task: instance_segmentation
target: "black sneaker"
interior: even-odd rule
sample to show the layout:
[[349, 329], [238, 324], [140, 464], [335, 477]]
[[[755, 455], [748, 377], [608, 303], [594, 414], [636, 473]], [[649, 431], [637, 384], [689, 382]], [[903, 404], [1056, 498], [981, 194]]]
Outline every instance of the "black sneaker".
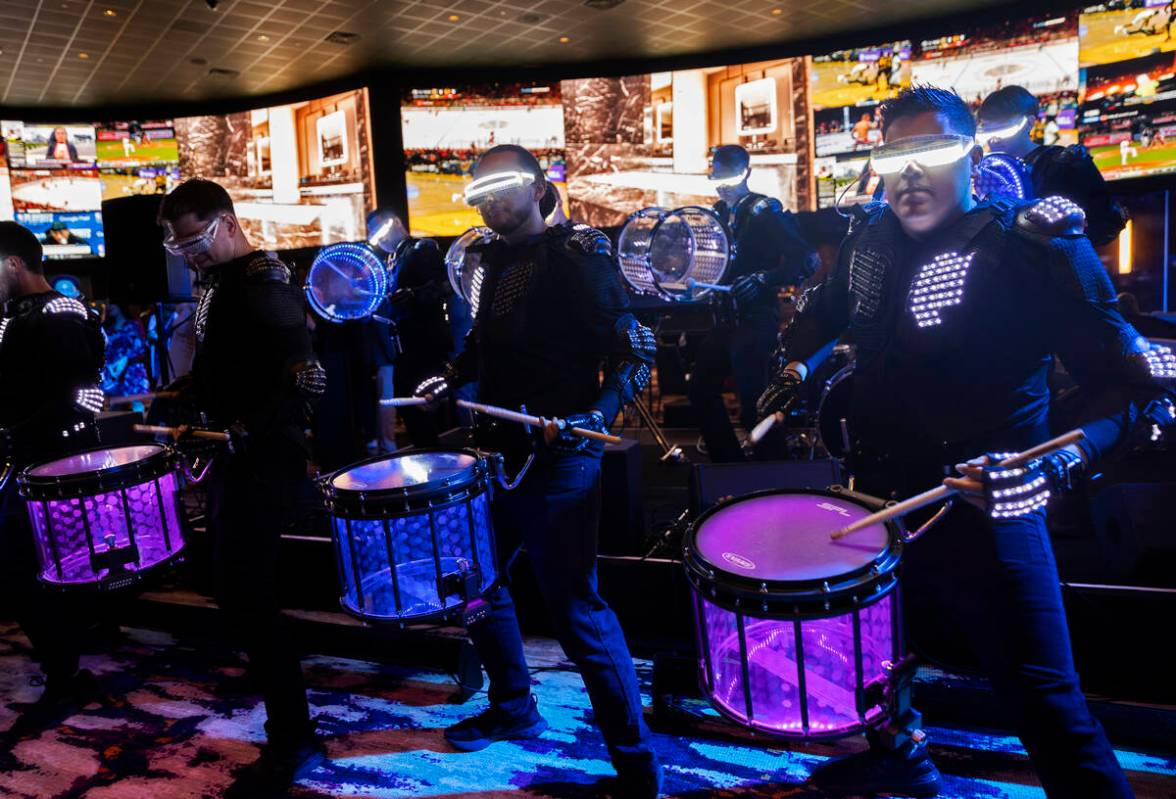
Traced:
[[538, 713], [536, 699], [532, 696], [526, 711], [517, 715], [507, 715], [493, 705], [483, 712], [447, 728], [444, 732], [445, 739], [454, 747], [463, 751], [480, 751], [496, 741], [535, 738], [541, 735], [548, 727], [548, 722]]
[[22, 706], [20, 714], [6, 734], [9, 739], [18, 741], [36, 737], [46, 730], [54, 727], [90, 703], [100, 700], [102, 695], [97, 679], [88, 669], [82, 669], [68, 678], [57, 678], [46, 681], [44, 690], [37, 700]]
[[263, 746], [260, 758], [239, 770], [234, 781], [224, 792], [223, 799], [286, 799], [298, 773], [302, 768], [316, 760], [324, 754], [323, 746], [312, 733], [296, 742], [268, 743]]
[[877, 747], [823, 764], [811, 774], [808, 783], [833, 796], [874, 795], [879, 794], [904, 797], [936, 797], [940, 789], [940, 773], [928, 755], [926, 744], [910, 742], [896, 750], [889, 750]]
[[649, 767], [638, 769], [620, 769], [617, 776], [607, 778], [598, 783], [599, 795], [602, 799], [656, 799], [660, 794], [663, 778], [663, 769], [655, 759]]

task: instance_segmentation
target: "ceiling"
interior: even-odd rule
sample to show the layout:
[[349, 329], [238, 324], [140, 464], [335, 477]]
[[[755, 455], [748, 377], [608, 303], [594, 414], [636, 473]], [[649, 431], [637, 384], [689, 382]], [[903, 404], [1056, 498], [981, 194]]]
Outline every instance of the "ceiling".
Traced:
[[[108, 0], [0, 0], [0, 106], [80, 107], [262, 95], [327, 81], [375, 67], [497, 66], [669, 56], [808, 39], [982, 8], [985, 0], [628, 0], [612, 8], [596, 9], [579, 0]], [[339, 32], [358, 36], [350, 43], [336, 43], [327, 38]]]

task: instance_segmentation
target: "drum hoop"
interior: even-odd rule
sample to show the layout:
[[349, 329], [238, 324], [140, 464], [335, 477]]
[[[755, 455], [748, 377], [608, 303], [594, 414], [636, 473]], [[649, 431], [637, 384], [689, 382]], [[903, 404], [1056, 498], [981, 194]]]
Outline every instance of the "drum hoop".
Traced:
[[62, 592], [84, 592], [103, 593], [111, 591], [119, 591], [139, 584], [166, 568], [172, 567], [184, 562], [187, 542], [180, 531], [179, 548], [165, 558], [145, 568], [86, 582], [73, 582], [69, 583], [46, 580], [42, 574], [37, 575], [38, 582], [47, 589]]
[[[84, 497], [132, 487], [164, 476], [177, 469], [177, 452], [170, 445], [154, 443], [121, 445], [116, 447], [94, 447], [77, 451], [65, 456], [35, 463], [27, 467], [18, 475], [17, 480], [20, 495], [27, 500], [51, 500]], [[98, 469], [66, 476], [32, 476], [33, 470], [68, 457], [136, 446], [159, 446], [159, 451], [132, 463]]]
[[434, 626], [439, 623], [454, 618], [460, 618], [466, 607], [465, 603], [459, 603], [446, 608], [417, 615], [407, 616], [382, 616], [364, 613], [348, 606], [341, 596], [339, 606], [345, 613], [362, 621], [366, 624], [377, 627], [394, 627], [400, 629], [406, 629], [417, 625], [426, 626]]
[[[830, 456], [842, 461], [850, 455], [847, 451], [838, 456], [833, 454], [828, 442], [824, 441], [822, 419], [827, 397], [833, 390], [846, 380], [852, 377], [854, 366], [852, 362], [843, 366], [827, 379], [822, 387], [822, 392], [817, 408], [817, 433]], [[840, 449], [840, 441], [837, 445]]]
[[[679, 303], [696, 303], [706, 299], [713, 292], [709, 289], [698, 289], [689, 300], [685, 299], [680, 295], [663, 288], [651, 264], [649, 268], [650, 275], [660, 297], [669, 301]], [[693, 205], [688, 205], [665, 211], [651, 230], [650, 237], [651, 246], [656, 236], [658, 231], [667, 218], [677, 215], [683, 211], [699, 211], [711, 217], [726, 234], [726, 227], [714, 211], [703, 206]], [[724, 269], [724, 277], [733, 255], [733, 249], [729, 240], [727, 263]], [[691, 276], [689, 270], [685, 276], [688, 280]]]
[[[470, 455], [476, 462], [465, 471], [453, 477], [411, 486], [364, 490], [345, 489], [336, 487], [333, 483], [336, 477], [361, 466], [390, 459], [388, 455], [376, 455], [348, 465], [319, 479], [320, 490], [331, 507], [363, 510], [375, 503], [399, 500], [407, 504], [413, 500], [426, 500], [438, 494], [459, 491], [486, 479], [489, 473], [488, 462], [484, 454], [476, 450], [468, 448], [426, 448], [406, 450], [403, 454], [414, 455], [438, 453]], [[383, 518], [398, 514], [376, 514], [370, 518]]]
[[[720, 510], [748, 499], [786, 494], [823, 495], [864, 507], [863, 501], [827, 489], [766, 489], [730, 498], [709, 508], [690, 524], [683, 541], [683, 565], [692, 584], [708, 601], [725, 609], [751, 613], [757, 618], [772, 618], [774, 613], [783, 618], [797, 618], [803, 613], [818, 616], [841, 615], [832, 608], [871, 604], [867, 600], [885, 595], [896, 582], [902, 553], [902, 541], [895, 524], [886, 522], [890, 543], [871, 561], [855, 569], [820, 579], [787, 581], [755, 579], [734, 574], [711, 562], [698, 552], [696, 538], [701, 525]], [[765, 603], [770, 610], [762, 610]]]
[[426, 512], [441, 511], [460, 504], [466, 504], [487, 493], [489, 485], [489, 475], [483, 475], [471, 482], [446, 489], [442, 499], [438, 501], [441, 491], [415, 496], [381, 496], [374, 498], [366, 494], [362, 500], [356, 495], [343, 498], [324, 496], [324, 505], [333, 518], [358, 521], [380, 521], [415, 516]]

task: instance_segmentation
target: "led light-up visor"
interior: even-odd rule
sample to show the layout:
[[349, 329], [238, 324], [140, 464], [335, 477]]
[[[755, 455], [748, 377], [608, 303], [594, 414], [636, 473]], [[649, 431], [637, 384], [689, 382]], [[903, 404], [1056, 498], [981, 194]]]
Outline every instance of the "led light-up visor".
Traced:
[[709, 176], [710, 185], [715, 188], [733, 186], [739, 185], [749, 177], [750, 169], [739, 174], [730, 176], [722, 177]]
[[190, 257], [205, 253], [210, 250], [218, 230], [222, 215], [218, 215], [199, 232], [185, 238], [177, 238], [174, 229], [171, 224], [167, 223], [167, 234], [163, 242], [163, 246], [167, 252], [175, 256]]
[[506, 196], [510, 194], [533, 184], [536, 179], [534, 175], [528, 172], [520, 171], [509, 171], [491, 174], [474, 180], [466, 186], [464, 193], [465, 202], [470, 206], [475, 207], [497, 197]]
[[914, 163], [925, 169], [947, 166], [956, 163], [970, 153], [975, 143], [971, 137], [953, 134], [935, 134], [909, 137], [873, 148], [870, 163], [875, 172], [883, 176], [901, 173], [909, 164]]
[[1010, 123], [1002, 123], [998, 126], [979, 124], [976, 135], [976, 143], [987, 149], [994, 140], [1002, 140], [1010, 138], [1021, 132], [1029, 122], [1028, 117], [1022, 117], [1017, 121]]

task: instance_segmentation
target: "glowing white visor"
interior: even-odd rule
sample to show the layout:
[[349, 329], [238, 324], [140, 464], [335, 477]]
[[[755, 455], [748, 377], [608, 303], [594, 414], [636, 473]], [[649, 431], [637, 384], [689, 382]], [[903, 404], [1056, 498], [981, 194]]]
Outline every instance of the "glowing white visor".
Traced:
[[177, 238], [175, 231], [170, 223], [166, 224], [167, 234], [163, 242], [164, 249], [174, 256], [193, 256], [207, 252], [211, 247], [219, 227], [219, 223], [224, 215], [219, 215], [198, 232], [185, 238]]
[[924, 168], [933, 168], [953, 164], [968, 155], [974, 145], [974, 141], [971, 137], [953, 134], [935, 134], [909, 137], [873, 148], [870, 162], [874, 171], [881, 175], [901, 173], [912, 161]]
[[1026, 127], [1029, 121], [1028, 117], [1021, 117], [1020, 121], [996, 127], [987, 127], [981, 123], [977, 131], [976, 140], [980, 146], [987, 148], [991, 141], [1007, 139], [1017, 134]]
[[749, 176], [750, 170], [740, 173], [741, 174], [726, 177], [718, 178], [711, 176], [709, 179], [712, 186], [718, 187], [733, 186], [738, 185], [745, 181]]
[[495, 173], [474, 180], [465, 187], [464, 194], [465, 202], [472, 207], [484, 202], [494, 195], [524, 187], [534, 183], [536, 177], [529, 172], [517, 171], [509, 171]]

